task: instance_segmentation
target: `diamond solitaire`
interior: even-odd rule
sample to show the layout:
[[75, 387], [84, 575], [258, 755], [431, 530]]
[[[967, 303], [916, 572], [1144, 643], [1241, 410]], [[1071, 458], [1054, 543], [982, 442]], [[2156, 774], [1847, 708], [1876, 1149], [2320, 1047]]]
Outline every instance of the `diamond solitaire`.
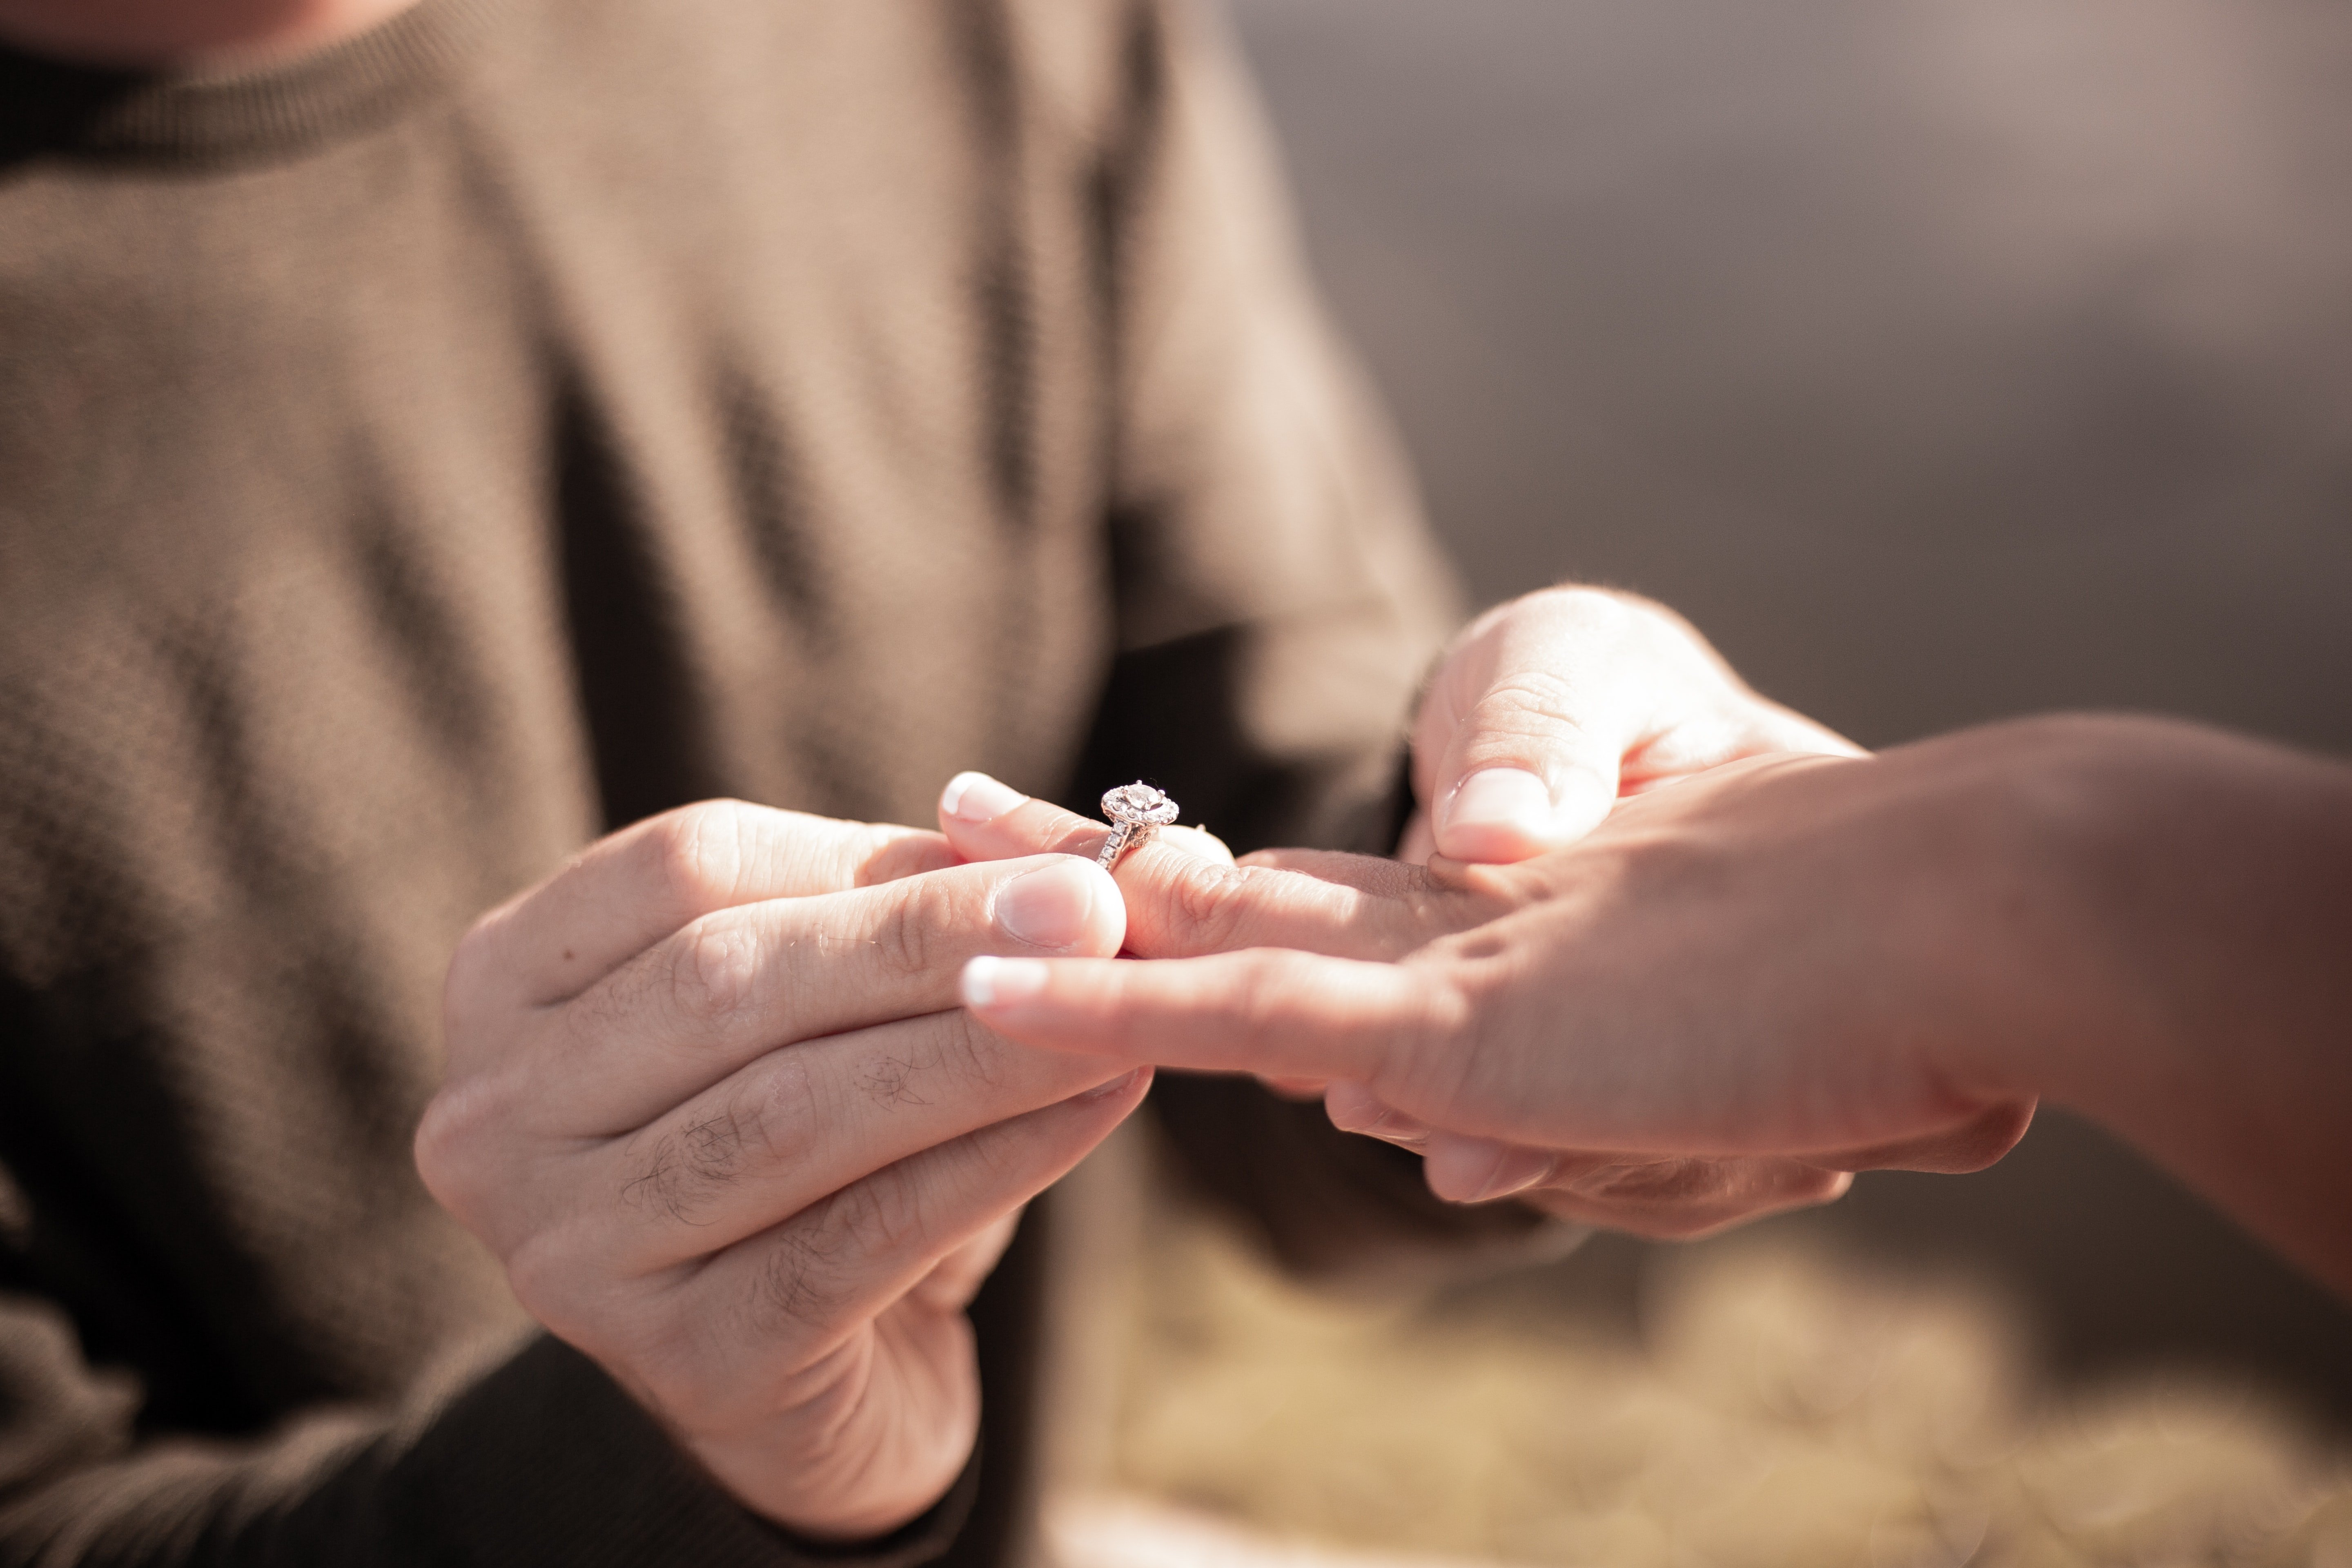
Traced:
[[1160, 826], [1173, 824], [1179, 816], [1179, 805], [1161, 791], [1139, 782], [1108, 790], [1101, 798], [1102, 812], [1114, 824], [1114, 830], [1100, 850], [1097, 863], [1107, 870], [1113, 868], [1126, 850], [1139, 844]]

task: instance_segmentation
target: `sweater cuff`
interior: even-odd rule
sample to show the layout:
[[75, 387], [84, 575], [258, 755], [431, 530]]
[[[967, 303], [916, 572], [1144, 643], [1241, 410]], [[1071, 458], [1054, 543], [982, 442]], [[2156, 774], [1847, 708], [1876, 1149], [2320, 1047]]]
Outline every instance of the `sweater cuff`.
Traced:
[[558, 1340], [542, 1335], [467, 1389], [440, 1414], [393, 1468], [387, 1517], [416, 1542], [418, 1560], [502, 1568], [656, 1568], [673, 1563], [698, 1568], [793, 1568], [854, 1564], [858, 1568], [913, 1568], [945, 1553], [970, 1511], [978, 1484], [978, 1454], [941, 1500], [912, 1522], [879, 1541], [835, 1544], [804, 1541], [752, 1513], [722, 1489], [593, 1361]]

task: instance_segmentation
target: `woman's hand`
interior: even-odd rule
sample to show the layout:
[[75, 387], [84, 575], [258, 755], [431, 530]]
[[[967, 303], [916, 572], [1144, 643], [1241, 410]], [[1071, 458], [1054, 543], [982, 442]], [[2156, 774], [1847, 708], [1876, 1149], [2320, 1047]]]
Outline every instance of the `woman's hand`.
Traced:
[[[1290, 851], [1230, 860], [1197, 838], [1165, 834], [1120, 862], [1130, 952], [1171, 963], [975, 965], [966, 980], [969, 1004], [1003, 1031], [1059, 1048], [1329, 1087], [1326, 1102], [1336, 1124], [1418, 1149], [1438, 1195], [1464, 1202], [1514, 1195], [1562, 1216], [1654, 1236], [1687, 1236], [1840, 1194], [1858, 1168], [1975, 1169], [2006, 1152], [2031, 1118], [2031, 1097], [1856, 1056], [1853, 1037], [1881, 1025], [1889, 1042], [1916, 1033], [1906, 1020], [1841, 1019], [1840, 981], [1825, 974], [1809, 1000], [1789, 989], [1800, 977], [1782, 960], [1790, 908], [1813, 899], [1836, 910], [1856, 969], [1883, 967], [1869, 945], [1898, 940], [1885, 910], [1867, 907], [1861, 886], [1881, 851], [1851, 837], [1853, 789], [1883, 776], [1876, 763], [1781, 758], [1738, 764], [1626, 806], [1581, 844], [1509, 867], [1473, 867], [1441, 858], [1424, 869], [1371, 858]], [[958, 851], [972, 858], [1051, 848], [1090, 852], [1103, 828], [986, 781], [964, 786], [941, 818]], [[1843, 837], [1858, 865], [1843, 869], [1801, 866], [1814, 832]]]
[[[1289, 852], [1224, 866], [1173, 847], [1134, 855], [1120, 869], [1137, 952], [1212, 953], [1174, 963], [982, 962], [967, 969], [964, 994], [978, 1013], [1012, 1037], [1120, 1060], [1328, 1081], [1335, 1121], [1420, 1142], [1435, 1190], [1454, 1197], [1571, 1191], [1594, 1160], [1660, 1163], [1671, 1186], [1682, 1162], [1754, 1162], [1721, 1183], [1735, 1208], [1742, 1181], [1773, 1184], [1773, 1170], [1975, 1169], [2013, 1144], [2041, 1095], [2071, 1104], [2130, 1138], [2336, 1288], [2352, 1292], [2352, 768], [2190, 725], [2132, 719], [2058, 718], [1990, 726], [1859, 759], [1765, 758], [1720, 768], [1625, 805], [1581, 842], [1510, 866], [1429, 865]], [[1053, 828], [1026, 808], [1005, 821], [949, 829], [967, 856]]]

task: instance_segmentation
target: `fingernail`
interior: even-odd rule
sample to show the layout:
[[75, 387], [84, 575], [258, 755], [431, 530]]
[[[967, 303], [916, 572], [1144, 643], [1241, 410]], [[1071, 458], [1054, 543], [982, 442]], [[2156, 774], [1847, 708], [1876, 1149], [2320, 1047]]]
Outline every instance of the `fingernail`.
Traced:
[[1519, 1146], [1503, 1146], [1483, 1184], [1469, 1202], [1493, 1201], [1522, 1192], [1547, 1179], [1556, 1167], [1556, 1158], [1548, 1152]]
[[1067, 948], [1085, 937], [1097, 892], [1097, 883], [1108, 876], [1091, 862], [1063, 855], [998, 886], [992, 910], [999, 930], [1030, 946], [1055, 950]]
[[1066, 947], [1087, 934], [1087, 919], [1094, 910], [1095, 882], [1106, 876], [1091, 860], [1079, 860], [1076, 856], [1055, 856], [1039, 868], [997, 886], [994, 916], [1002, 934], [1031, 947]]
[[1441, 811], [1438, 832], [1446, 836], [1465, 827], [1507, 828], [1536, 842], [1549, 838], [1555, 812], [1550, 792], [1544, 780], [1533, 773], [1518, 768], [1490, 768], [1471, 774], [1458, 785]]
[[1116, 1096], [1127, 1090], [1152, 1069], [1148, 1067], [1134, 1069], [1109, 1081], [1085, 1091], [1075, 1098], [1077, 1102], [1082, 1103], [1099, 1100]]
[[1036, 996], [1045, 989], [1049, 973], [1046, 965], [1039, 960], [1013, 958], [1010, 959], [983, 955], [968, 960], [960, 980], [960, 998], [968, 1007], [982, 1008], [1014, 1005]]
[[940, 806], [945, 815], [975, 826], [987, 823], [1025, 803], [1029, 798], [984, 773], [967, 771], [953, 777], [943, 791]]
[[1391, 1110], [1383, 1110], [1370, 1125], [1348, 1130], [1405, 1148], [1417, 1148], [1427, 1144], [1432, 1130], [1416, 1120]]
[[1331, 1083], [1325, 1091], [1326, 1116], [1339, 1131], [1371, 1137], [1406, 1147], [1414, 1147], [1427, 1141], [1430, 1130], [1417, 1120], [1390, 1107], [1362, 1085], [1345, 1081]]

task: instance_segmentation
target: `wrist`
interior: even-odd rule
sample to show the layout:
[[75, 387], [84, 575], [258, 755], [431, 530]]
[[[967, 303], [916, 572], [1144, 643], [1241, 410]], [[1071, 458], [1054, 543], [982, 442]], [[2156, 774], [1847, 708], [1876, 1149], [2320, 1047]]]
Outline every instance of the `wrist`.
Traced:
[[2352, 768], [2189, 724], [2084, 720], [2073, 768], [2100, 811], [2076, 833], [2069, 869], [2108, 978], [2093, 1050], [2071, 1058], [2051, 1092], [2113, 1129], [2336, 1288], [2352, 1292], [2352, 1247], [2342, 1220], [2352, 1208], [2352, 1175], [2341, 1157], [2352, 1100], [2352, 1057], [2342, 1049], [2345, 1022], [2352, 1014]]
[[1932, 834], [1937, 846], [1919, 900], [1930, 912], [1922, 937], [1942, 973], [1947, 1020], [1924, 1037], [1937, 1043], [1933, 1072], [1976, 1101], [2049, 1099], [2103, 1118], [2118, 1084], [2179, 1054], [2176, 1030], [2149, 979], [2144, 890], [2136, 887], [2138, 862], [2149, 850], [2141, 796], [2149, 788], [2145, 731], [2172, 729], [2133, 720], [2063, 716], [1994, 724], [1904, 748], [1881, 759], [1915, 770], [1913, 831]]
[[2192, 724], [2147, 719], [2082, 715], [2009, 725], [2016, 748], [2000, 772], [2012, 823], [2011, 896], [2042, 912], [2036, 943], [2022, 956], [2043, 999], [2030, 1026], [2009, 1032], [1996, 1069], [2015, 1085], [2070, 1105], [2132, 1137], [2168, 1138], [2168, 1123], [2222, 1113], [2263, 1079], [2263, 1065], [2351, 999], [2338, 975], [2352, 872], [2352, 770]]
[[837, 1548], [891, 1537], [922, 1521], [952, 1494], [958, 1479], [970, 1467], [976, 1448], [976, 1434], [966, 1434], [961, 1442], [925, 1444], [926, 1454], [897, 1456], [900, 1464], [843, 1465], [839, 1455], [813, 1455], [802, 1450], [758, 1452], [733, 1444], [717, 1447], [688, 1445], [712, 1478], [747, 1510], [797, 1538]]

